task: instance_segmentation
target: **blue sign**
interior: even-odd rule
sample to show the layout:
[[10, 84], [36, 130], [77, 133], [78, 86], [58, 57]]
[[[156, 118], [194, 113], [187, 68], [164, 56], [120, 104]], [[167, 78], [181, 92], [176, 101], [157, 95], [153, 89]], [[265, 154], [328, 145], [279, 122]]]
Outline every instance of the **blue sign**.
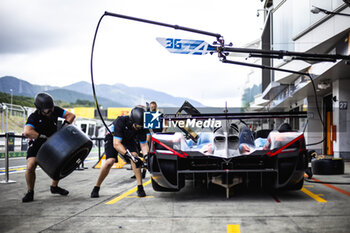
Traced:
[[216, 48], [215, 47], [210, 45], [206, 42], [202, 40], [177, 39], [173, 38], [161, 38], [159, 37], [155, 39], [171, 53], [183, 54], [200, 55], [204, 55], [211, 52], [215, 52]]
[[143, 128], [148, 129], [160, 129], [161, 127], [161, 121], [160, 119], [161, 113], [157, 111], [158, 112], [144, 112], [144, 121]]

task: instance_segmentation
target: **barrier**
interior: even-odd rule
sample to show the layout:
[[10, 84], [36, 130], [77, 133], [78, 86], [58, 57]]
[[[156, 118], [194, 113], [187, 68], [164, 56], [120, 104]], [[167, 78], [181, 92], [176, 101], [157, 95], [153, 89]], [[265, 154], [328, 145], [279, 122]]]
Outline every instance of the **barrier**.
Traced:
[[[5, 175], [6, 179], [5, 180], [1, 180], [0, 183], [7, 184], [11, 183], [15, 183], [17, 181], [11, 180], [9, 178], [9, 155], [10, 147], [13, 146], [14, 148], [14, 140], [16, 137], [21, 138], [24, 136], [20, 135], [15, 135], [12, 133], [5, 133], [4, 135], [0, 135], [0, 137], [5, 137]], [[12, 141], [12, 146], [11, 144]]]
[[[127, 163], [123, 161], [120, 157], [119, 155], [118, 158], [118, 162], [114, 163], [112, 167], [110, 168], [115, 169], [119, 169], [123, 167], [127, 164]], [[103, 163], [106, 159], [106, 157], [105, 152], [102, 157], [99, 160], [93, 167], [94, 168], [101, 168]]]

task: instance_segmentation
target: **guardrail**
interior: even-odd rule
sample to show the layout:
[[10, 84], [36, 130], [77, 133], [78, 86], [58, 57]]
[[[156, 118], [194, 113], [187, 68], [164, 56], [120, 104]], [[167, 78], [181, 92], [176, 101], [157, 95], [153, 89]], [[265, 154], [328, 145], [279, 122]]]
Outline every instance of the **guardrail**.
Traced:
[[[5, 172], [6, 178], [5, 180], [1, 180], [0, 183], [14, 183], [17, 181], [10, 180], [9, 177], [9, 157], [10, 147], [14, 149], [14, 139], [17, 138], [25, 139], [27, 138], [23, 135], [16, 135], [12, 133], [6, 133], [4, 134], [0, 134], [0, 138], [6, 137], [5, 138]], [[98, 151], [98, 155], [99, 161], [101, 158], [101, 141], [105, 139], [103, 138], [95, 137], [89, 139], [97, 141]], [[84, 167], [84, 162], [82, 162], [81, 167], [76, 168], [79, 170], [81, 170], [88, 169]]]

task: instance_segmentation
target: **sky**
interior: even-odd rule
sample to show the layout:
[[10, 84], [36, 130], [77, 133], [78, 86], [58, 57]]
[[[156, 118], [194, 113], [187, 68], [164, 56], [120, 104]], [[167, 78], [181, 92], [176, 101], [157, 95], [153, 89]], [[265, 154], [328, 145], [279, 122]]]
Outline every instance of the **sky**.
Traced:
[[[179, 0], [175, 1], [161, 0], [8, 0], [0, 0], [0, 77], [8, 75], [22, 79], [34, 84], [43, 85], [64, 86], [81, 81], [91, 82], [90, 69], [90, 60], [92, 41], [98, 21], [105, 11], [198, 29], [223, 35], [226, 43], [232, 42], [237, 48], [260, 38], [264, 19], [256, 16], [257, 10], [262, 8], [261, 0], [219, 0], [215, 1], [201, 0]], [[121, 83], [125, 85], [149, 88], [165, 92], [171, 95], [194, 99], [207, 106], [220, 107], [226, 105], [236, 107], [240, 106], [243, 89], [262, 82], [258, 75], [250, 75], [252, 68], [244, 67], [221, 63], [216, 54], [202, 56], [171, 54], [156, 41], [157, 37], [192, 39], [197, 39], [212, 43], [216, 38], [112, 17], [103, 17], [96, 40], [93, 63], [95, 84], [110, 84]], [[250, 58], [237, 58], [242, 61], [253, 62]], [[261, 70], [253, 70], [259, 74]]]

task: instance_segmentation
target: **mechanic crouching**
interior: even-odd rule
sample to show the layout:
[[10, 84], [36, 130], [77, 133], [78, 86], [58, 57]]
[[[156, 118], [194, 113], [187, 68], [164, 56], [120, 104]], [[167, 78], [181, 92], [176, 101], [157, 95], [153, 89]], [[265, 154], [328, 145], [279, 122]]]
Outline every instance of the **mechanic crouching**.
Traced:
[[[24, 136], [30, 138], [29, 147], [27, 153], [27, 168], [25, 174], [26, 181], [28, 190], [24, 197], [23, 196], [22, 202], [30, 202], [34, 200], [34, 189], [35, 181], [36, 177], [35, 170], [37, 166], [36, 160], [36, 156], [41, 146], [46, 142], [47, 138], [53, 135], [57, 130], [57, 120], [59, 116], [65, 119], [63, 126], [67, 124], [71, 124], [75, 118], [74, 114], [54, 105], [53, 98], [49, 94], [45, 93], [38, 93], [34, 100], [34, 105], [36, 106], [37, 110], [28, 117], [27, 122], [24, 128]], [[52, 194], [58, 194], [66, 196], [69, 192], [62, 188], [58, 187], [58, 180], [52, 180], [52, 184], [50, 188]]]
[[106, 159], [101, 168], [96, 184], [91, 193], [91, 198], [95, 198], [99, 197], [99, 193], [100, 187], [104, 179], [105, 179], [114, 163], [118, 161], [118, 154], [126, 161], [130, 161], [135, 176], [137, 181], [137, 193], [139, 197], [145, 197], [146, 194], [143, 188], [141, 170], [143, 163], [139, 157], [136, 140], [140, 140], [140, 145], [143, 155], [148, 155], [149, 149], [147, 142], [147, 138], [148, 130], [143, 129], [143, 123], [144, 109], [140, 107], [134, 107], [131, 111], [129, 116], [120, 116], [116, 119], [113, 122], [109, 127], [109, 131], [105, 137], [105, 149]]

